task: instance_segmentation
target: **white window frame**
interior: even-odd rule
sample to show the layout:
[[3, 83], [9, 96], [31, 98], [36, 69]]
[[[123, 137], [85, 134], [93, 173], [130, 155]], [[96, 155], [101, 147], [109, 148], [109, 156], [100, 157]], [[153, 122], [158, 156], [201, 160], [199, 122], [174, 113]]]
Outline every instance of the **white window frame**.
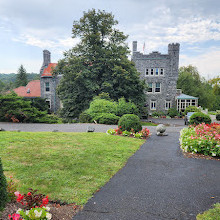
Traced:
[[[150, 100], [150, 110], [156, 110], [156, 101], [152, 100]], [[153, 108], [152, 106], [153, 104]]]
[[172, 107], [171, 102], [172, 101], [165, 100], [165, 110], [168, 110]]
[[[159, 74], [160, 76], [164, 76], [164, 68], [160, 68], [160, 73]], [[161, 75], [161, 73], [162, 73], [162, 74]]]
[[[161, 83], [159, 82], [156, 82], [155, 85], [154, 92], [156, 93], [161, 93], [161, 88]], [[157, 87], [156, 88], [157, 84], [158, 83], [160, 84], [160, 87]], [[160, 90], [159, 92], [156, 91], [157, 88], [159, 88]]]
[[160, 68], [155, 68], [155, 76], [159, 76], [160, 72]]
[[[154, 68], [150, 68], [150, 76], [154, 76]], [[152, 73], [153, 73], [153, 74], [152, 75]]]
[[51, 100], [50, 99], [46, 99], [46, 103], [49, 103], [49, 108], [51, 111]]

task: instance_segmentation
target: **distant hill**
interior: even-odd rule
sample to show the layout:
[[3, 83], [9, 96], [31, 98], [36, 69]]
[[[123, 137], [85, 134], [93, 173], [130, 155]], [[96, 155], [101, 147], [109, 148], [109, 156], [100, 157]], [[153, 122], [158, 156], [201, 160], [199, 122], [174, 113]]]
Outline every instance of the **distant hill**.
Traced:
[[[14, 73], [6, 74], [0, 73], [0, 81], [1, 81], [5, 84], [14, 83], [16, 79], [16, 75], [18, 75]], [[27, 73], [27, 76], [28, 82], [34, 80], [40, 79], [40, 75], [36, 73]]]

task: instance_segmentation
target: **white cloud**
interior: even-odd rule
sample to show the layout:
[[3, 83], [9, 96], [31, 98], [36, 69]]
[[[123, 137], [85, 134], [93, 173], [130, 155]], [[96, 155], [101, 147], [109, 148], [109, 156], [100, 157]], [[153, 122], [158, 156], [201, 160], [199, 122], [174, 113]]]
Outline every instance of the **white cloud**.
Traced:
[[216, 48], [215, 50], [208, 51], [198, 56], [192, 57], [190, 57], [186, 55], [180, 55], [180, 66], [186, 66], [190, 64], [197, 67], [200, 74], [201, 75], [207, 79], [209, 79], [215, 77], [220, 74], [220, 62], [219, 64], [220, 56], [220, 48]]

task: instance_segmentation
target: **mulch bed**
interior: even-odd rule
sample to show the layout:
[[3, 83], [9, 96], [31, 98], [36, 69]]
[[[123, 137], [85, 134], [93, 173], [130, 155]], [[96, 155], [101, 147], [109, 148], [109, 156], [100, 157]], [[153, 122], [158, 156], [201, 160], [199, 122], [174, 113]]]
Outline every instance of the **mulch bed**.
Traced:
[[[57, 202], [48, 202], [50, 203], [46, 206], [50, 207], [50, 211], [49, 211], [52, 215], [52, 220], [72, 220], [73, 216], [76, 215], [77, 212], [82, 209], [82, 207], [78, 205], [72, 204], [61, 204]], [[4, 210], [0, 215], [0, 220], [6, 220], [8, 219], [8, 215], [11, 214], [16, 213], [16, 211], [20, 208], [22, 208], [21, 204], [20, 204], [16, 202], [11, 202], [7, 204], [5, 209]]]
[[216, 157], [208, 156], [202, 154], [198, 154], [187, 152], [183, 152], [182, 150], [182, 152], [184, 156], [184, 157], [191, 158], [202, 159], [211, 160], [215, 160], [220, 161], [220, 157]]

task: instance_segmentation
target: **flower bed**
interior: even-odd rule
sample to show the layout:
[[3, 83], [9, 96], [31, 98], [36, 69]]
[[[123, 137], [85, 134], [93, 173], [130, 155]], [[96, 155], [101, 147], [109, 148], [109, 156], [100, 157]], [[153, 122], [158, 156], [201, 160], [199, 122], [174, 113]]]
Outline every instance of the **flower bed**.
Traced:
[[208, 124], [203, 123], [193, 127], [195, 126], [190, 126], [189, 128], [185, 128], [181, 130], [180, 135], [180, 143], [181, 147], [184, 152], [189, 152], [201, 154], [209, 156], [218, 157], [220, 157], [220, 124], [216, 123]]
[[139, 132], [135, 132], [132, 128], [131, 131], [126, 131], [128, 130], [123, 131], [122, 132], [121, 127], [119, 127], [115, 129], [110, 129], [105, 132], [109, 135], [118, 135], [128, 137], [132, 137], [141, 139], [145, 139], [149, 137], [151, 135], [149, 129], [145, 128], [144, 128]]

